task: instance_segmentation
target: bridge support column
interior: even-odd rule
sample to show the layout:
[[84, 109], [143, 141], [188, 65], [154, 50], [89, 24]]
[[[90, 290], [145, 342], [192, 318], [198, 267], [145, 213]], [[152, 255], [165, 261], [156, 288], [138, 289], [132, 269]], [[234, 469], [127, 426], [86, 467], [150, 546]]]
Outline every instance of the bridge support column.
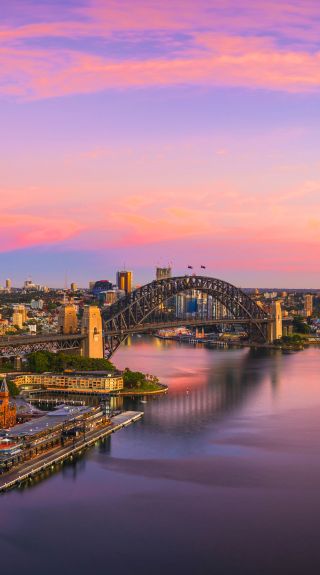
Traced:
[[283, 334], [282, 323], [282, 315], [281, 302], [277, 301], [272, 304], [272, 322], [268, 326], [268, 342], [271, 343], [276, 340], [281, 338]]
[[99, 307], [95, 306], [85, 306], [82, 321], [82, 333], [86, 335], [86, 337], [83, 341], [81, 353], [84, 357], [93, 358], [104, 358], [104, 343], [101, 313]]
[[22, 367], [22, 360], [20, 356], [16, 356], [14, 359], [13, 366], [14, 364], [14, 369], [18, 371], [21, 371]]
[[59, 332], [63, 334], [70, 334], [77, 333], [78, 328], [78, 324], [76, 307], [72, 304], [65, 304], [60, 307], [58, 319]]

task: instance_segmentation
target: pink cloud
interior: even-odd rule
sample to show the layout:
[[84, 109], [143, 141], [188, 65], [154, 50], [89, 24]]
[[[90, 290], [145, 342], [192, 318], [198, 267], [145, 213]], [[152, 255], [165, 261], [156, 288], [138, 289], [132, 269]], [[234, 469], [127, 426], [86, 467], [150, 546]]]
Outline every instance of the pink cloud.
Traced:
[[[74, 10], [72, 19], [35, 22], [24, 25], [0, 27], [0, 93], [27, 98], [44, 98], [114, 89], [178, 85], [231, 86], [300, 92], [320, 90], [320, 54], [310, 43], [311, 39], [317, 40], [320, 34], [317, 3], [305, 1], [300, 3], [285, 2], [280, 4], [273, 1], [257, 3], [250, 0], [243, 1], [240, 7], [233, 1], [212, 4], [205, 0], [195, 3], [188, 0], [153, 4], [142, 0], [135, 3], [106, 1], [90, 1], [85, 8]], [[136, 53], [134, 58], [114, 58], [91, 53], [87, 44], [89, 38], [116, 41], [119, 33], [125, 33], [128, 41], [140, 40], [148, 32], [156, 33], [166, 51], [155, 56]], [[32, 50], [27, 41], [38, 39], [38, 47], [45, 38], [82, 39], [81, 47], [70, 49], [60, 45], [53, 49], [44, 45]], [[174, 32], [188, 31], [189, 38], [177, 52]]]
[[318, 91], [320, 86], [320, 54], [312, 54], [265, 50], [239, 52], [238, 47], [233, 53], [230, 48], [231, 41], [227, 52], [199, 54], [185, 58], [168, 59], [156, 59], [116, 62], [97, 56], [79, 54], [70, 51], [54, 52], [29, 51], [0, 49], [0, 58], [2, 81], [2, 92], [6, 94], [19, 95], [25, 98], [46, 98], [70, 95], [76, 93], [89, 93], [111, 89], [189, 85], [242, 87], [281, 90], [292, 92]]
[[28, 248], [33, 246], [53, 244], [65, 241], [79, 233], [84, 227], [71, 220], [63, 218], [56, 219], [49, 216], [44, 218], [34, 215], [1, 213], [1, 230], [0, 235], [1, 251], [5, 252], [10, 250]]

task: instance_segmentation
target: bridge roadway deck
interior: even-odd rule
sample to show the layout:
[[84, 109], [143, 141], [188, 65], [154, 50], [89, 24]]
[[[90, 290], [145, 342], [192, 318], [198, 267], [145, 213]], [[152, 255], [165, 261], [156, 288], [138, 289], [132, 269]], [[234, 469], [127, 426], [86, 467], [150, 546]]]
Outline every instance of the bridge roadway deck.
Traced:
[[95, 444], [95, 442], [136, 421], [143, 416], [143, 412], [128, 411], [113, 417], [111, 425], [86, 433], [86, 441], [82, 438], [73, 444], [66, 447], [57, 447], [44, 454], [39, 457], [33, 459], [16, 466], [10, 471], [0, 476], [0, 493], [4, 492], [22, 483], [28, 479], [34, 477], [39, 473], [63, 461], [73, 455], [81, 452], [85, 449]]
[[[118, 330], [109, 330], [103, 334], [106, 337], [111, 337], [124, 336], [137, 333], [148, 333], [162, 329], [167, 329], [184, 326], [191, 327], [222, 325], [252, 325], [257, 324], [266, 325], [272, 322], [272, 318], [265, 317], [256, 319], [240, 318], [198, 319], [185, 319], [159, 320], [156, 322], [139, 324], [135, 326]], [[70, 347], [73, 341], [75, 346], [77, 346], [77, 342], [81, 343], [87, 336], [85, 334], [79, 333], [66, 335], [53, 333], [49, 333], [39, 336], [14, 336], [0, 337], [0, 350], [17, 347], [23, 348], [25, 347], [53, 343], [61, 344], [70, 342]], [[293, 320], [290, 318], [283, 318], [283, 324]]]
[[74, 341], [86, 339], [86, 335], [80, 333], [64, 335], [66, 334], [48, 333], [42, 335], [36, 336], [38, 335], [30, 336], [29, 335], [23, 336], [8, 336], [0, 337], [0, 347], [12, 347], [28, 345], [33, 344], [38, 344], [50, 342], [55, 342]]
[[105, 332], [105, 336], [118, 336], [119, 334], [126, 335], [137, 333], [143, 333], [163, 329], [167, 329], [184, 326], [189, 327], [193, 327], [216, 325], [232, 325], [236, 324], [240, 325], [251, 324], [267, 324], [273, 321], [270, 318], [256, 319], [251, 320], [246, 318], [241, 319], [227, 318], [221, 318], [219, 319], [180, 319], [159, 321], [152, 323], [143, 323], [127, 329], [123, 328], [121, 331], [117, 330], [109, 330]]

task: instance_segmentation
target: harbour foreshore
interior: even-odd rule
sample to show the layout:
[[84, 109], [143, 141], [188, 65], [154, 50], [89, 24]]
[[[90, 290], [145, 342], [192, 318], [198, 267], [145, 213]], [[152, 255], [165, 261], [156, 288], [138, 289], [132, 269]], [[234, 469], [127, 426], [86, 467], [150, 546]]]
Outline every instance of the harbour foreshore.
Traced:
[[132, 388], [133, 389], [128, 388], [124, 388], [116, 395], [121, 396], [125, 396], [129, 397], [142, 396], [155, 395], [164, 394], [168, 392], [168, 386], [164, 384], [157, 383], [157, 389], [146, 390], [142, 389]]
[[16, 466], [14, 468], [0, 476], [0, 494], [12, 488], [21, 484], [30, 478], [34, 477], [39, 473], [67, 459], [71, 456], [81, 452], [92, 445], [97, 441], [106, 437], [126, 426], [138, 420], [143, 416], [143, 412], [127, 411], [113, 417], [110, 424], [90, 432], [88, 431], [85, 439], [76, 440], [74, 444], [63, 447], [61, 446], [54, 448], [48, 452]]

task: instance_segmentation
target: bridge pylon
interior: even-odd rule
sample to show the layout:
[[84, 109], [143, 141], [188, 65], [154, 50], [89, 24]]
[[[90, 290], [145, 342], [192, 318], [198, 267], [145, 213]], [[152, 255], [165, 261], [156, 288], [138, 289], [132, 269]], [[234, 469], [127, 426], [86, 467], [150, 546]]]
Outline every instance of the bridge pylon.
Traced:
[[59, 311], [58, 321], [59, 331], [62, 334], [72, 334], [77, 333], [78, 328], [77, 311], [75, 305], [69, 303], [62, 305]]
[[283, 334], [282, 317], [282, 310], [280, 301], [275, 301], [272, 305], [271, 315], [272, 319], [268, 326], [268, 342], [271, 343], [276, 340], [281, 338]]
[[83, 341], [81, 351], [82, 356], [90, 358], [104, 358], [104, 342], [101, 313], [98, 306], [88, 306], [90, 305], [84, 307], [84, 312], [82, 320], [81, 332], [87, 336]]

